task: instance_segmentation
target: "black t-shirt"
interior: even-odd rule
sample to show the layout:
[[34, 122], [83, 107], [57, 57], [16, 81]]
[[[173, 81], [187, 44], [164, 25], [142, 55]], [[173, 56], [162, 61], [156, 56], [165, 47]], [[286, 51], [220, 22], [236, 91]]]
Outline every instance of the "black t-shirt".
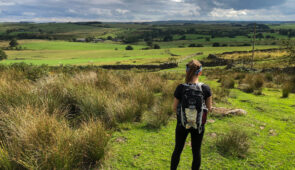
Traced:
[[[209, 86], [205, 84], [202, 85], [202, 90], [204, 95], [204, 99], [206, 102], [206, 99], [212, 95], [211, 90]], [[179, 84], [176, 89], [174, 93], [174, 95], [180, 102], [181, 100], [183, 87], [185, 86], [183, 84]]]

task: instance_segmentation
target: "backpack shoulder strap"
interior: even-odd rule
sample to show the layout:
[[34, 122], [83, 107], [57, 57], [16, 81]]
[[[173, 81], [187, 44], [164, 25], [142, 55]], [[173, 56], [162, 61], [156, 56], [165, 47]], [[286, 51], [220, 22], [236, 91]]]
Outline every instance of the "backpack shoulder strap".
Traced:
[[197, 83], [197, 85], [201, 91], [202, 92], [203, 92], [202, 87], [202, 85], [205, 83], [199, 82], [201, 83]]

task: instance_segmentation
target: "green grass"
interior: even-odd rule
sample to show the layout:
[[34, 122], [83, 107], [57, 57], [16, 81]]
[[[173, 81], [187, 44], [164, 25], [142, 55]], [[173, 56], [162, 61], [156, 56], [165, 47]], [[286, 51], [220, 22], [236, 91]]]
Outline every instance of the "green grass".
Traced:
[[273, 25], [269, 25], [271, 29], [295, 29], [295, 24], [290, 23], [287, 23], [283, 24], [279, 24]]
[[[31, 50], [115, 50], [116, 47], [119, 50], [124, 50], [127, 45], [108, 43], [90, 43], [76, 42], [56, 41], [50, 41], [36, 40], [30, 41], [32, 40], [29, 40], [25, 41], [20, 41], [20, 44], [23, 48]], [[132, 47], [135, 49], [140, 49], [146, 47], [144, 46], [136, 46], [136, 45]]]
[[122, 62], [119, 64], [157, 64], [165, 62], [171, 56], [163, 50], [135, 50], [131, 51], [121, 50], [115, 51], [117, 50], [80, 50], [82, 51], [76, 50], [35, 50], [37, 51], [29, 50], [24, 51], [7, 51], [8, 59], [3, 62], [7, 64], [12, 63], [23, 62], [37, 64], [47, 64], [51, 65], [68, 64], [74, 64], [78, 65], [93, 64], [97, 65], [106, 64], [115, 64], [118, 62]]
[[[231, 91], [230, 105], [223, 104], [220, 106], [225, 106], [233, 108], [240, 108], [244, 109], [248, 112], [247, 116], [238, 117], [214, 118], [215, 123], [207, 125], [202, 147], [202, 169], [292, 169], [295, 165], [295, 147], [294, 143], [295, 135], [295, 107], [294, 105], [295, 97], [294, 93], [287, 99], [280, 98], [282, 92], [271, 89], [264, 89], [262, 96], [256, 96], [252, 94], [247, 94], [235, 89]], [[105, 166], [114, 169], [169, 169], [171, 156], [173, 151], [176, 120], [172, 119], [167, 126], [158, 131], [146, 129], [144, 124], [132, 124], [124, 125], [121, 132], [115, 132], [112, 138], [110, 145], [113, 150], [110, 158], [105, 162]], [[245, 130], [250, 135], [250, 150], [245, 159], [240, 159], [219, 154], [215, 144], [216, 138], [209, 135], [216, 132], [217, 136], [229, 131], [232, 128]], [[192, 158], [191, 147], [187, 144], [184, 149], [181, 158], [179, 169], [190, 169]], [[126, 138], [126, 142], [118, 142], [116, 138]], [[214, 87], [217, 83], [204, 81]], [[275, 135], [270, 135], [270, 130], [274, 130]], [[191, 140], [188, 136], [187, 142]], [[261, 129], [262, 125], [265, 129]]]
[[[107, 43], [84, 43], [60, 41], [29, 40], [22, 40], [18, 42], [27, 50], [18, 51], [14, 50], [6, 51], [8, 59], [1, 62], [6, 64], [23, 62], [27, 63], [38, 64], [58, 65], [63, 64], [84, 65], [91, 64], [97, 65], [108, 64], [159, 64], [167, 61], [171, 58], [181, 59], [185, 57], [196, 53], [203, 52], [203, 54], [192, 58], [200, 59], [206, 57], [211, 53], [221, 53], [227, 51], [238, 51], [251, 50], [251, 47], [212, 47], [190, 48], [176, 48], [153, 50], [139, 50], [146, 46], [134, 45], [133, 44], [134, 50], [129, 51], [125, 50], [126, 45]], [[274, 48], [278, 46], [257, 46], [257, 49]], [[181, 68], [183, 67], [183, 63], [191, 59], [191, 57], [180, 64]], [[178, 56], [171, 56], [171, 53], [176, 55]], [[115, 50], [116, 47], [119, 50]]]

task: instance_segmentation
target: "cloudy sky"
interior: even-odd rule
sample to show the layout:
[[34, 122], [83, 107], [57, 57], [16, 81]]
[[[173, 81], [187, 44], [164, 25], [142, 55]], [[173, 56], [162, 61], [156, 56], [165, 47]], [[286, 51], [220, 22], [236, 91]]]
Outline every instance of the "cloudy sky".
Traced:
[[0, 0], [0, 22], [13, 21], [57, 22], [72, 21], [146, 21], [169, 20], [229, 20], [284, 21], [295, 21], [295, 0]]

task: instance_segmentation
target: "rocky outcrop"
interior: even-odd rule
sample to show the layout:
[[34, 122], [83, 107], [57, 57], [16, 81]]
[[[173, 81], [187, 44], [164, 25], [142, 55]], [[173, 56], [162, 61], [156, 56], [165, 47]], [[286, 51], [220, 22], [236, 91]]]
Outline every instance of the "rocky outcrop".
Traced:
[[212, 110], [212, 116], [220, 117], [227, 116], [242, 116], [247, 115], [247, 112], [245, 110], [241, 109], [231, 109], [220, 107], [213, 107]]

